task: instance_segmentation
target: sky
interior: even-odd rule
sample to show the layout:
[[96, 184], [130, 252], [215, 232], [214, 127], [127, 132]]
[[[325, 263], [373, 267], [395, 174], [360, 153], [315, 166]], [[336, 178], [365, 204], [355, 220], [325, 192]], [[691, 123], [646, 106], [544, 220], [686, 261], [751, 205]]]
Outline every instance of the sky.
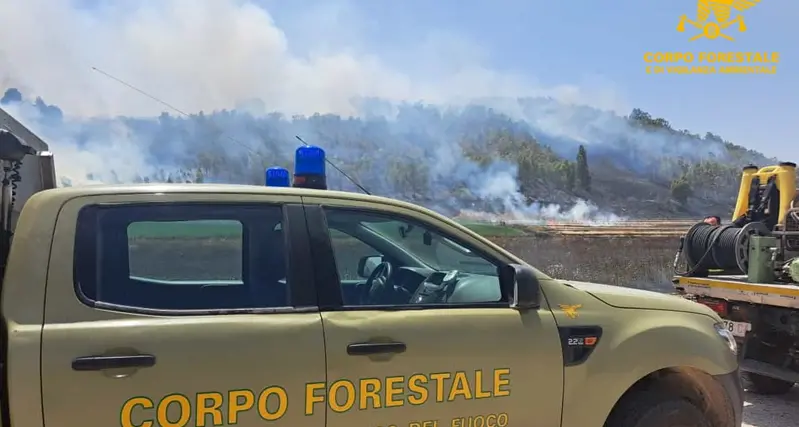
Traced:
[[[187, 111], [231, 108], [249, 97], [263, 98], [267, 108], [291, 114], [321, 112], [352, 113], [352, 96], [376, 96], [396, 101], [404, 100], [454, 104], [485, 96], [551, 96], [564, 102], [590, 105], [627, 114], [635, 106], [699, 134], [709, 130], [731, 141], [782, 159], [799, 161], [799, 132], [794, 124], [799, 110], [799, 65], [799, 29], [793, 18], [799, 15], [799, 1], [765, 0], [742, 13], [749, 31], [742, 33], [733, 26], [724, 31], [736, 40], [687, 40], [696, 33], [690, 26], [683, 34], [675, 31], [681, 15], [696, 18], [696, 0], [643, 1], [435, 0], [107, 0], [0, 0], [0, 87], [16, 86], [64, 108], [66, 115], [154, 115], [166, 108], [91, 68], [95, 67]], [[780, 61], [776, 75], [655, 75], [645, 73], [644, 52], [737, 51], [780, 52]]]

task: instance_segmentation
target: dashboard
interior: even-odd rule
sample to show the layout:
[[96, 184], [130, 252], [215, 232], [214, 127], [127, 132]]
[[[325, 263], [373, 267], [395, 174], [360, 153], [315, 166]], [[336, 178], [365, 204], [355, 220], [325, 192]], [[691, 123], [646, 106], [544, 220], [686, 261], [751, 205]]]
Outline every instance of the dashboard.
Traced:
[[410, 267], [401, 267], [393, 274], [391, 279], [395, 287], [403, 289], [411, 297], [406, 301], [411, 304], [470, 303], [501, 301], [502, 297], [501, 287], [497, 276], [461, 272], [457, 270], [445, 271], [436, 271], [431, 269]]

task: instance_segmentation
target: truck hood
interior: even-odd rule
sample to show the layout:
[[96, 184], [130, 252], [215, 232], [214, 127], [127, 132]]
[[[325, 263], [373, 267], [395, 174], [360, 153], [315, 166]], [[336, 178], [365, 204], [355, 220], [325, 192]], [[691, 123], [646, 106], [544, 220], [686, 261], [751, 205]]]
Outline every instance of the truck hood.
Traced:
[[576, 281], [564, 281], [566, 285], [585, 291], [601, 301], [616, 308], [633, 309], [664, 310], [708, 315], [714, 318], [719, 317], [710, 308], [678, 296], [631, 288]]

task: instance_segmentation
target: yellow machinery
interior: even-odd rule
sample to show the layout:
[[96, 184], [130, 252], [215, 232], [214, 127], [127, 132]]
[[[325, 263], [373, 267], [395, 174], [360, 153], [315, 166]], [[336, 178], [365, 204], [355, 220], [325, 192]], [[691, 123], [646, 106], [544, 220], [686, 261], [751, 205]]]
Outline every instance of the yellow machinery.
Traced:
[[[757, 203], [765, 197], [776, 195], [775, 201], [778, 207], [777, 215], [774, 219], [777, 224], [785, 225], [786, 215], [796, 197], [796, 163], [783, 162], [776, 166], [770, 166], [758, 169], [755, 165], [746, 166], [743, 170], [738, 197], [732, 220], [734, 222], [745, 216], [758, 208]], [[772, 206], [764, 206], [767, 215], [775, 213], [767, 210]]]
[[[680, 276], [707, 276], [711, 271], [715, 274], [750, 275], [749, 279], [759, 282], [765, 278], [798, 281], [792, 277], [799, 273], [790, 273], [799, 267], [799, 211], [799, 202], [797, 198], [796, 163], [783, 162], [777, 165], [765, 167], [748, 166], [743, 169], [738, 197], [731, 223], [724, 225], [702, 222], [695, 225], [683, 236], [678, 254], [684, 256], [689, 269]], [[753, 242], [758, 245], [773, 245], [772, 249], [752, 250]], [[750, 263], [752, 256], [758, 261]], [[773, 240], [761, 240], [761, 236]], [[776, 270], [776, 274], [769, 272]]]

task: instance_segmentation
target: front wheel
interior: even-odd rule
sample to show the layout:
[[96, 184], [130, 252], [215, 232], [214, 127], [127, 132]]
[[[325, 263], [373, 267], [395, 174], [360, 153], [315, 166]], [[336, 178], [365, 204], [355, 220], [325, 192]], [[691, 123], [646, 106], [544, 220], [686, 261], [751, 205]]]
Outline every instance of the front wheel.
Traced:
[[710, 423], [699, 408], [687, 400], [662, 393], [646, 391], [629, 395], [613, 410], [604, 427], [710, 427]]
[[749, 390], [757, 394], [768, 395], [776, 395], [788, 393], [793, 387], [794, 383], [765, 376], [752, 373], [746, 373], [746, 378], [750, 384]]

